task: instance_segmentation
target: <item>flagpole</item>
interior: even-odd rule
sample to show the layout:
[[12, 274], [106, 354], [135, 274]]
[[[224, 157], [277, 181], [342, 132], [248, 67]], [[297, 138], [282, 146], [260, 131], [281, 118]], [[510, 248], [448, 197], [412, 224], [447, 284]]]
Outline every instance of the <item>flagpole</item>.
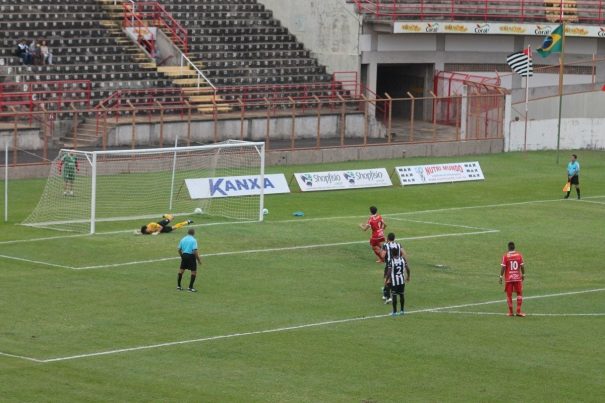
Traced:
[[[529, 89], [529, 80], [530, 76], [529, 69], [525, 77], [525, 116], [524, 139], [524, 152], [527, 152], [527, 142], [528, 120], [528, 111]], [[527, 55], [531, 61], [531, 46], [529, 43], [527, 49]], [[529, 60], [528, 63], [529, 66]]]
[[560, 146], [561, 125], [562, 119], [563, 95], [564, 62], [565, 38], [565, 22], [563, 16], [563, 8], [561, 8], [561, 15], [562, 35], [561, 44], [559, 76], [559, 106], [558, 119], [557, 138], [556, 159], [556, 163], [559, 164], [560, 160], [560, 154], [559, 156]]

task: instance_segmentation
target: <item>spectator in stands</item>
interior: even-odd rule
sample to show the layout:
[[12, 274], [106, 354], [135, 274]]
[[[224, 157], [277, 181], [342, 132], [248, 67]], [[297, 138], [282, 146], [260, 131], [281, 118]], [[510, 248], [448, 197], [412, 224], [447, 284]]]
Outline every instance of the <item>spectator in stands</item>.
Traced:
[[21, 64], [31, 64], [31, 56], [25, 39], [23, 39], [17, 44], [17, 48], [15, 53], [21, 60]]
[[36, 41], [34, 38], [29, 45], [28, 50], [30, 57], [30, 63], [28, 64], [36, 64], [36, 58], [35, 60], [36, 50]]
[[52, 65], [52, 59], [53, 55], [49, 49], [45, 40], [43, 40], [40, 49], [41, 49], [42, 57], [42, 64]]
[[42, 65], [44, 61], [44, 58], [42, 52], [41, 46], [39, 42], [36, 42], [34, 47], [33, 54], [33, 64], [36, 65]]
[[156, 47], [154, 50], [154, 54], [152, 54], [152, 56], [154, 59], [157, 65], [159, 66], [162, 60], [161, 58], [161, 54], [160, 49]]

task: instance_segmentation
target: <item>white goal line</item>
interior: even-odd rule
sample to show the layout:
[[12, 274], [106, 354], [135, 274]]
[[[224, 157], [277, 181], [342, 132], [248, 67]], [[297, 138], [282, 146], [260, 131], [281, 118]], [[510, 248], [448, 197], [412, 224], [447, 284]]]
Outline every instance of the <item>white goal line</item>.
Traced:
[[[185, 340], [146, 345], [95, 352], [52, 358], [42, 359], [9, 353], [0, 352], [0, 356], [3, 356], [25, 360], [43, 364], [110, 355], [182, 345], [228, 339], [241, 337], [285, 332], [318, 327], [347, 323], [359, 322], [367, 320], [391, 317], [391, 314], [381, 314], [379, 315], [374, 315], [310, 323], [256, 331], [250, 331]], [[505, 300], [494, 300], [482, 302], [413, 310], [406, 311], [406, 315], [415, 314], [440, 312], [465, 307], [470, 307], [494, 304], [505, 303]], [[605, 291], [605, 288], [594, 289], [548, 294], [524, 297], [525, 300], [538, 299], [585, 294]]]

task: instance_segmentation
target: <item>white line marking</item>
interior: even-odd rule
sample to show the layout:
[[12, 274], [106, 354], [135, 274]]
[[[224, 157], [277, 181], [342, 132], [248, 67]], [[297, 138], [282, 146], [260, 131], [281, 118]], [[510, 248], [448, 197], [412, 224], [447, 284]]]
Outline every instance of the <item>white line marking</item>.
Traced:
[[65, 239], [90, 236], [90, 234], [78, 234], [76, 235], [67, 235], [47, 237], [36, 238], [28, 239], [23, 239], [6, 241], [2, 241], [1, 240], [0, 245], [4, 245], [24, 243], [35, 242], [39, 241], [56, 240]]
[[419, 220], [409, 219], [404, 218], [390, 217], [390, 219], [398, 221], [404, 221], [418, 223], [433, 225], [438, 226], [446, 226], [451, 227], [471, 229], [480, 230], [490, 230], [492, 229], [470, 226], [458, 224], [452, 224], [437, 222]]
[[[483, 205], [455, 207], [429, 210], [412, 211], [397, 213], [384, 213], [383, 216], [388, 217], [439, 212], [453, 211], [471, 209], [476, 209], [502, 207], [506, 207], [539, 203], [560, 202], [566, 200], [562, 199], [546, 199], [541, 200]], [[338, 220], [367, 218], [367, 214], [362, 216], [348, 216], [328, 217], [306, 218], [270, 221], [269, 224], [300, 223], [314, 221], [333, 221]], [[9, 244], [51, 240], [90, 236], [90, 234], [78, 234], [76, 235], [66, 235], [60, 236], [25, 239], [18, 240], [0, 241], [0, 245]], [[230, 225], [253, 224], [259, 223], [256, 221], [250, 222], [223, 222], [194, 225], [194, 227], [200, 227], [222, 225]], [[125, 233], [132, 233], [133, 229], [107, 232], [98, 232], [95, 236], [118, 234]], [[581, 200], [605, 198], [605, 194], [600, 196], [587, 196]]]
[[[376, 315], [318, 322], [257, 331], [253, 331], [206, 337], [202, 338], [162, 343], [149, 345], [118, 349], [60, 357], [45, 359], [38, 359], [2, 353], [0, 354], [16, 358], [20, 358], [42, 363], [49, 363], [116, 354], [174, 346], [188, 344], [234, 338], [239, 337], [283, 332], [324, 326], [362, 321], [381, 318], [390, 317], [390, 314]], [[505, 303], [505, 300], [495, 300], [483, 302], [463, 304], [441, 307], [420, 309], [416, 310], [406, 311], [406, 315], [424, 313], [431, 313], [466, 307], [477, 306], [500, 303]], [[585, 290], [523, 297], [525, 300], [532, 299], [541, 299], [562, 296], [566, 296], [599, 292], [605, 291], [605, 288]]]
[[39, 261], [28, 259], [11, 256], [5, 255], [0, 255], [0, 258], [19, 261], [36, 264], [53, 267], [76, 270], [75, 269], [77, 268], [74, 267], [56, 264], [47, 262]]
[[[565, 296], [590, 293], [605, 291], [605, 288], [596, 289], [577, 291], [551, 294], [534, 296], [523, 296], [523, 300], [539, 299], [555, 297], [560, 296]], [[479, 303], [475, 303], [459, 305], [439, 308], [427, 309], [424, 311], [428, 312], [433, 311], [437, 311], [449, 309], [454, 309], [467, 307], [485, 305], [506, 302], [501, 300], [495, 300]]]
[[[562, 199], [550, 199], [518, 202], [504, 203], [487, 205], [467, 206], [446, 208], [438, 209], [417, 211], [403, 212], [404, 213], [383, 214], [384, 217], [388, 217], [392, 216], [417, 214], [430, 213], [474, 209], [486, 208], [509, 207], [523, 205], [543, 203], [556, 202], [566, 202], [566, 200], [561, 198]], [[583, 199], [600, 198], [605, 197], [605, 196], [590, 196]]]
[[[526, 313], [527, 316], [556, 317], [596, 317], [605, 316], [605, 313], [532, 313]], [[451, 314], [471, 315], [482, 316], [487, 316], [491, 315], [500, 316], [504, 316], [507, 314], [503, 312], [498, 313], [494, 312], [483, 312], [461, 311], [453, 311], [445, 310], [443, 311], [432, 311], [432, 313]]]
[[0, 356], [5, 356], [7, 357], [16, 358], [29, 361], [40, 363], [44, 363], [45, 361], [30, 357], [25, 356], [17, 355], [6, 353], [0, 352]]
[[589, 201], [590, 200], [581, 199], [580, 201], [584, 203], [590, 203], [594, 204], [605, 205], [605, 202]]
[[[255, 249], [251, 250], [235, 251], [213, 253], [203, 254], [203, 257], [230, 256], [244, 254], [261, 253], [285, 251], [299, 250], [320, 248], [367, 243], [369, 241], [366, 240], [362, 241], [355, 241], [336, 243], [308, 245], [297, 246], [277, 248]], [[147, 264], [159, 262], [180, 259], [177, 255], [176, 257], [161, 258], [142, 261], [135, 261], [102, 265], [76, 267], [70, 268], [74, 270], [87, 270], [96, 269], [113, 268], [143, 264]], [[453, 233], [432, 235], [412, 237], [402, 238], [397, 239], [404, 241], [430, 239], [436, 238], [451, 237], [486, 234], [499, 232], [499, 230], [487, 230], [483, 231]]]

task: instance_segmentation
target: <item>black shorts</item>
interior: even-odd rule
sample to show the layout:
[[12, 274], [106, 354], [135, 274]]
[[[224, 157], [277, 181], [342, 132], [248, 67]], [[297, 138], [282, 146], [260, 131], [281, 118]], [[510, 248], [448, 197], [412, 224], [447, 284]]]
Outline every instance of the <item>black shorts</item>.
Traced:
[[168, 225], [170, 222], [170, 220], [164, 219], [157, 223], [163, 227], [161, 231], [163, 233], [168, 233], [172, 231], [173, 229], [172, 227]]
[[391, 285], [390, 287], [391, 291], [392, 294], [396, 294], [403, 295], [405, 287], [405, 284], [401, 284], [399, 285], [394, 285], [396, 286]]
[[573, 175], [569, 180], [569, 182], [573, 185], [579, 185], [579, 176], [577, 175]]
[[187, 270], [189, 270], [193, 272], [197, 271], [197, 262], [196, 258], [194, 254], [191, 254], [183, 253], [181, 257], [181, 260], [180, 269]]

